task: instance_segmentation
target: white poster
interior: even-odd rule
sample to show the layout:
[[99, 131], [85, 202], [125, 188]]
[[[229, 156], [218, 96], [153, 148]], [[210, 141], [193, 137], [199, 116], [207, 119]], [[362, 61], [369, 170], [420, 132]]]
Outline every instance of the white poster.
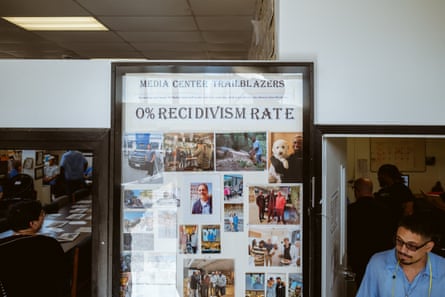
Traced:
[[[302, 288], [302, 226], [301, 211], [303, 188], [303, 77], [301, 73], [133, 73], [122, 76], [122, 153], [123, 233], [122, 279], [126, 281], [121, 287], [121, 295], [131, 297], [145, 287], [155, 288], [174, 284], [178, 295], [183, 297], [236, 296], [264, 296], [271, 286], [278, 287], [289, 296], [300, 296]], [[160, 278], [158, 272], [169, 278]], [[139, 259], [136, 264], [131, 259]]]

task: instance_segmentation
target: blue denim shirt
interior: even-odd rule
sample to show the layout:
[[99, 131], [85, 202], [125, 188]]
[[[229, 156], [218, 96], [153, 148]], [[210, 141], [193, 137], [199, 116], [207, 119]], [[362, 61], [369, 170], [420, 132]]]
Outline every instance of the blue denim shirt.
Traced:
[[419, 273], [410, 284], [397, 262], [396, 253], [395, 249], [385, 251], [375, 254], [370, 260], [367, 266], [365, 274], [356, 297], [428, 297], [430, 289], [430, 269], [432, 273], [431, 278], [432, 284], [430, 297], [440, 297], [445, 296], [445, 259], [433, 253], [428, 253], [429, 259], [424, 270]]

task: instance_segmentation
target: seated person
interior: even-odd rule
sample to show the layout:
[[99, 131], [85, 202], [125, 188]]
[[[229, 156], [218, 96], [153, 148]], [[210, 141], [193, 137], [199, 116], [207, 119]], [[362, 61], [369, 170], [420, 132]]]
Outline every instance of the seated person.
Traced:
[[19, 160], [10, 160], [9, 165], [9, 167], [8, 178], [11, 179], [16, 176], [20, 173], [21, 173], [22, 169], [21, 161]]
[[58, 297], [66, 295], [69, 290], [69, 275], [67, 259], [61, 246], [57, 240], [50, 237], [37, 234], [43, 224], [44, 214], [40, 201], [24, 201], [13, 205], [8, 214], [8, 222], [15, 234], [0, 240], [0, 280], [2, 281], [3, 287], [8, 297], [25, 296], [35, 296]]

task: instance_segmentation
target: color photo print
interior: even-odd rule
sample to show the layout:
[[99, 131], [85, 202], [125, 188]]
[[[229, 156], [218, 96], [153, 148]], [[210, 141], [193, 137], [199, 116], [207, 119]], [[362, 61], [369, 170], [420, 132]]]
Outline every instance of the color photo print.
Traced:
[[164, 150], [165, 154], [164, 161], [164, 165], [165, 171], [171, 172], [182, 171], [210, 171], [214, 170], [214, 133], [195, 133], [191, 132], [187, 133], [183, 132], [169, 133], [164, 133]]
[[283, 185], [278, 186], [264, 185], [251, 185], [248, 187], [249, 203], [249, 225], [267, 225], [290, 224], [296, 225], [301, 223], [301, 208], [302, 186], [301, 184], [287, 186]]
[[234, 297], [235, 279], [234, 259], [208, 259], [210, 258], [200, 259], [195, 258], [191, 259], [184, 259], [183, 266], [184, 275], [183, 276], [183, 297], [194, 296], [198, 297], [211, 296], [215, 296]]
[[289, 226], [252, 226], [249, 228], [248, 259], [248, 263], [249, 267], [279, 267], [284, 269], [291, 268], [297, 272], [301, 272], [302, 263], [301, 262], [301, 230], [298, 225]]
[[268, 183], [303, 183], [303, 139], [302, 132], [296, 132], [292, 133], [286, 132], [273, 132], [269, 134], [268, 161]]
[[216, 133], [215, 139], [216, 145], [216, 171], [265, 171], [267, 160], [267, 152], [266, 147], [267, 139], [266, 132], [247, 132], [243, 133]]

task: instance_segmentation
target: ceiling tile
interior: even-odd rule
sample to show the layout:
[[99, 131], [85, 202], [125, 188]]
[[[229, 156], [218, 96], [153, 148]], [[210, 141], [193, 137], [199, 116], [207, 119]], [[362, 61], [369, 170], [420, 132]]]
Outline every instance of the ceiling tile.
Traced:
[[197, 25], [198, 23], [199, 30], [204, 31], [245, 31], [248, 27], [250, 32], [252, 17], [240, 16], [233, 16], [223, 17], [219, 16], [217, 17], [196, 17]]
[[106, 43], [105, 47], [103, 43], [89, 43], [80, 42], [76, 43], [60, 43], [60, 46], [64, 47], [69, 48], [77, 52], [79, 51], [86, 50], [93, 50], [114, 51], [134, 51], [134, 47], [133, 49], [129, 44], [125, 43]]
[[133, 43], [133, 46], [137, 49], [143, 51], [168, 51], [172, 49], [180, 49], [181, 51], [188, 52], [193, 51], [191, 52], [201, 51], [201, 52], [205, 50], [206, 46], [205, 44], [197, 43], [155, 43], [149, 42], [151, 43]]
[[0, 12], [1, 16], [34, 16], [38, 17], [45, 16], [49, 17], [54, 16], [85, 16], [90, 14], [74, 1], [70, 0], [32, 0], [34, 1], [26, 0], [0, 0]]
[[187, 0], [133, 0], [129, 1], [115, 0], [78, 0], [79, 3], [94, 15], [105, 16], [122, 16], [126, 15], [139, 16], [167, 16], [192, 15], [188, 5]]
[[81, 43], [94, 42], [96, 43], [101, 42], [107, 43], [108, 42], [120, 42], [123, 40], [113, 32], [107, 32], [101, 31], [95, 32], [91, 31], [83, 32], [77, 32], [71, 31], [67, 32], [55, 31], [46, 31], [44, 32], [35, 32], [40, 36], [48, 40], [59, 42], [71, 43], [77, 42]]
[[205, 41], [211, 43], [250, 43], [252, 33], [249, 31], [203, 31], [202, 35]]
[[147, 51], [142, 53], [148, 58], [155, 59], [176, 60], [198, 60], [207, 59], [207, 55], [206, 52], [191, 52], [171, 51]]
[[143, 31], [190, 31], [197, 30], [196, 26], [192, 17], [101, 17], [100, 21], [109, 28], [116, 31], [136, 31], [134, 32]]
[[254, 15], [255, 4], [256, 0], [190, 0], [190, 4], [193, 11], [196, 16], [205, 16], [203, 15], [212, 16], [225, 15], [240, 16], [245, 15], [250, 16]]
[[199, 42], [204, 41], [200, 33], [196, 31], [186, 32], [123, 32], [121, 31], [117, 33], [125, 40], [132, 42]]

